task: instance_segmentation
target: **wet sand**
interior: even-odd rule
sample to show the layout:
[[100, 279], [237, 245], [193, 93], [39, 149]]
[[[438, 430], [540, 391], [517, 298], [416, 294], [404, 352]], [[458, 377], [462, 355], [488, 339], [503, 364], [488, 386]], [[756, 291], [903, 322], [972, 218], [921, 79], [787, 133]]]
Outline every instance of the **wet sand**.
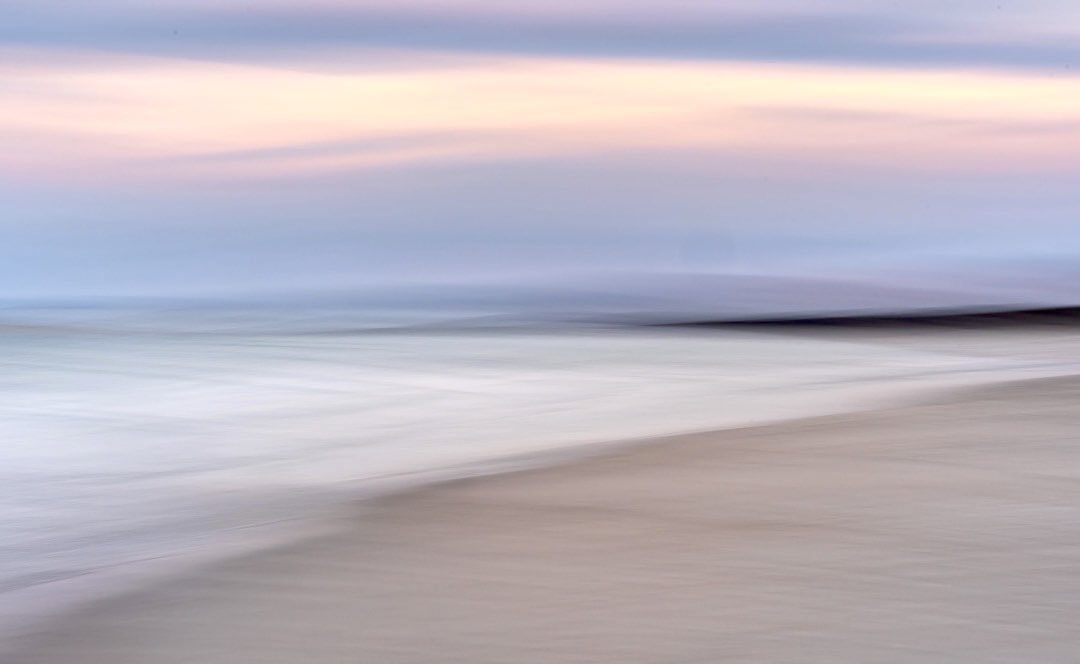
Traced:
[[22, 638], [4, 664], [200, 664], [485, 663], [948, 662], [1076, 662], [1080, 653], [1080, 377], [1001, 384], [942, 398], [940, 403], [660, 439], [568, 465], [456, 482], [359, 504], [339, 534], [234, 560], [80, 610]]

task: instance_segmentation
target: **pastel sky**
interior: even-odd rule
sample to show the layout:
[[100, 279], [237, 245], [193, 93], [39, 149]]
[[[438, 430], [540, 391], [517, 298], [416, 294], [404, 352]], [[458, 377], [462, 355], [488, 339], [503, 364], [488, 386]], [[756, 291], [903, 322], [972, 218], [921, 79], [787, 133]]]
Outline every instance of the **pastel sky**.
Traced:
[[0, 10], [0, 192], [5, 202], [0, 268], [7, 296], [254, 291], [408, 281], [541, 278], [587, 271], [662, 270], [819, 273], [1080, 255], [1080, 3], [1070, 0], [665, 0], [354, 0], [95, 0], [8, 0]]

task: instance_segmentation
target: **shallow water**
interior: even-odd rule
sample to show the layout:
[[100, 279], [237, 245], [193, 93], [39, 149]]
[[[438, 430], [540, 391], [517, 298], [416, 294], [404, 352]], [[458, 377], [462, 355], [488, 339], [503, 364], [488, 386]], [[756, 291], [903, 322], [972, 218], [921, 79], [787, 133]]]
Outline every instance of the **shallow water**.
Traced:
[[915, 386], [972, 382], [996, 370], [1037, 371], [1038, 365], [853, 343], [714, 332], [634, 331], [313, 334], [208, 334], [11, 328], [0, 335], [0, 440], [0, 482], [6, 497], [0, 505], [0, 606], [15, 594], [137, 562], [202, 553], [226, 541], [257, 537], [259, 526], [304, 517], [378, 486], [433, 478], [440, 469], [465, 470], [486, 461], [595, 442], [736, 425], [853, 409]]

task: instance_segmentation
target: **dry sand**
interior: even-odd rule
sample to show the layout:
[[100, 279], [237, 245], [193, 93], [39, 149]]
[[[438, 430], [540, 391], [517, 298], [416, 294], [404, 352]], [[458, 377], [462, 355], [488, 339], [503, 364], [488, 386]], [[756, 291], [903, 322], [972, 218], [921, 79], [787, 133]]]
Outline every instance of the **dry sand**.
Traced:
[[361, 504], [342, 534], [239, 559], [77, 612], [23, 639], [4, 664], [142, 664], [503, 663], [932, 662], [1080, 662], [1080, 378], [1009, 383], [969, 392], [938, 404], [669, 438], [571, 465], [457, 482]]

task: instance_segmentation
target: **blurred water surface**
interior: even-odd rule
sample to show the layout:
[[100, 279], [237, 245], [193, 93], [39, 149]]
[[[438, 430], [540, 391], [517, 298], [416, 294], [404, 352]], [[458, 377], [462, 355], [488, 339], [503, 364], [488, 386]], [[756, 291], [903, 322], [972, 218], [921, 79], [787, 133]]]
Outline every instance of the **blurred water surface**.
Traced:
[[0, 481], [5, 497], [0, 506], [0, 599], [138, 561], [163, 559], [210, 550], [226, 541], [254, 537], [261, 526], [306, 516], [369, 490], [476, 471], [481, 463], [547, 450], [570, 449], [581, 444], [736, 425], [847, 410], [919, 385], [978, 381], [987, 371], [1039, 369], [1028, 363], [860, 343], [711, 331], [647, 330], [516, 331], [205, 334], [187, 332], [82, 330], [45, 327], [11, 327], [0, 333], [0, 416]]

